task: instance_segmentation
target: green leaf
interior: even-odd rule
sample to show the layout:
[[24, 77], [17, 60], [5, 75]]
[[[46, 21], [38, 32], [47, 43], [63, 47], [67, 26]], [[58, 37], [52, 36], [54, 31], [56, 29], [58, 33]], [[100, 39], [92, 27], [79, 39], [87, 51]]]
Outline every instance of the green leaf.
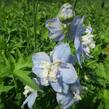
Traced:
[[0, 85], [0, 93], [5, 92], [7, 92], [15, 86], [6, 86]]
[[22, 56], [23, 57], [19, 57], [18, 61], [15, 65], [15, 70], [14, 71], [20, 70], [20, 69], [28, 67], [32, 67], [31, 56], [29, 58], [29, 56], [25, 58]]
[[10, 75], [11, 77], [12, 70], [7, 66], [3, 64], [0, 64], [0, 78], [3, 78]]
[[41, 91], [41, 90], [38, 85], [33, 82], [33, 81], [28, 75], [27, 71], [20, 70], [16, 70], [18, 71], [14, 72], [14, 75], [20, 80], [24, 83], [29, 86], [35, 90]]

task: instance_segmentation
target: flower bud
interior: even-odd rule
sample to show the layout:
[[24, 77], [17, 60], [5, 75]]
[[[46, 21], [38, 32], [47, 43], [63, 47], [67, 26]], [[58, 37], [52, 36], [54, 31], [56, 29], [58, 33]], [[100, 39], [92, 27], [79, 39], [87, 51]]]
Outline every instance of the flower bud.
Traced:
[[58, 19], [59, 17], [60, 21], [64, 22], [68, 22], [72, 20], [72, 19], [75, 14], [73, 10], [73, 8], [71, 4], [67, 3], [66, 3], [62, 5], [58, 14]]

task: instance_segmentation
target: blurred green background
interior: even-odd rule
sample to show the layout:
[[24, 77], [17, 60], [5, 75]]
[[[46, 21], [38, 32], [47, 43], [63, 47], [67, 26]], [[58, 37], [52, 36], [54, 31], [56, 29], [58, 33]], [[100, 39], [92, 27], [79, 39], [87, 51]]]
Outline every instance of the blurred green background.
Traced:
[[[23, 94], [24, 89], [23, 88], [25, 84], [30, 85], [33, 89], [37, 88], [31, 78], [33, 76], [31, 72], [32, 64], [31, 59], [32, 53], [37, 52], [44, 51], [49, 53], [57, 43], [48, 38], [48, 31], [45, 27], [45, 21], [50, 18], [54, 18], [57, 14], [61, 5], [66, 2], [68, 2], [72, 4], [74, 8], [76, 15], [85, 16], [85, 24], [87, 25], [91, 24], [93, 29], [94, 39], [96, 42], [96, 48], [92, 50], [91, 55], [94, 57], [84, 62], [82, 70], [78, 65], [75, 66], [77, 70], [82, 85], [88, 88], [84, 92], [83, 90], [82, 96], [82, 100], [78, 103], [73, 105], [71, 109], [109, 109], [109, 0], [0, 0], [0, 109], [21, 109], [21, 105], [25, 98]], [[59, 109], [58, 105], [55, 98], [55, 94], [51, 88], [44, 88], [45, 93], [40, 95], [37, 100], [33, 108], [36, 109]]]

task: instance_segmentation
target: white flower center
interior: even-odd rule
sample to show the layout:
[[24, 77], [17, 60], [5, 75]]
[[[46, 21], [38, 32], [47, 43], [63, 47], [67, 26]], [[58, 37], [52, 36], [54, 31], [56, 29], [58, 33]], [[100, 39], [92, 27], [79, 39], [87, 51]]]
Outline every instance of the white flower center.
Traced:
[[23, 93], [25, 96], [26, 98], [28, 94], [32, 92], [34, 92], [36, 91], [27, 85], [24, 87], [24, 92]]
[[42, 64], [41, 62], [41, 66], [45, 69], [44, 70], [42, 74], [44, 74], [40, 77], [44, 78], [48, 78], [49, 79], [45, 81], [47, 81], [49, 80], [50, 81], [57, 81], [57, 80], [56, 76], [60, 65], [60, 62], [51, 63], [51, 64], [47, 62], [43, 62]]

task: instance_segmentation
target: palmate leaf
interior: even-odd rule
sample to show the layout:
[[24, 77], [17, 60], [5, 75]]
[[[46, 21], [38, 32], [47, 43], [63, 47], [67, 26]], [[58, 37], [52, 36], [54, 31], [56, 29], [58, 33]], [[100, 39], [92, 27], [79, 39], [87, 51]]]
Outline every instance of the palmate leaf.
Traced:
[[17, 63], [15, 63], [15, 67], [14, 71], [15, 71], [28, 67], [32, 67], [31, 56], [29, 56], [25, 58], [23, 56], [19, 57], [19, 58]]
[[0, 85], [0, 93], [5, 92], [7, 92], [15, 86], [6, 86]]
[[27, 71], [22, 70], [18, 70], [14, 72], [14, 75], [20, 80], [27, 85], [34, 89], [34, 90], [41, 91], [41, 90], [37, 84], [35, 84], [35, 83], [28, 75]]

